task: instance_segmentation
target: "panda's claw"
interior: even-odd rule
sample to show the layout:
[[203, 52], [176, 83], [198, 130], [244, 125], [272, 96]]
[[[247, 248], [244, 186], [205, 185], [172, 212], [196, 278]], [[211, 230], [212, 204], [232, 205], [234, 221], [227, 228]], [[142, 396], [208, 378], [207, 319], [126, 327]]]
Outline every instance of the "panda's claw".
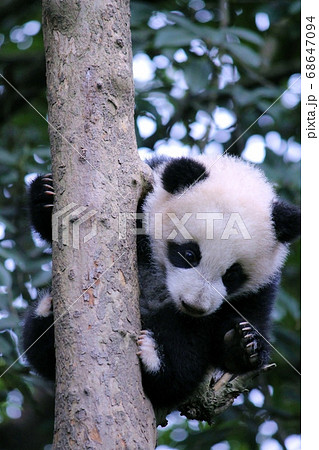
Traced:
[[248, 326], [249, 324], [249, 322], [245, 321], [241, 322], [240, 321], [239, 326]]
[[251, 364], [255, 365], [255, 364], [259, 362], [259, 357], [258, 353], [255, 353], [249, 356], [249, 357]]
[[236, 328], [241, 335], [245, 338], [252, 330], [252, 328], [249, 322], [245, 321], [237, 324], [235, 328]]
[[247, 321], [243, 322], [239, 322], [230, 330], [226, 332], [224, 336], [225, 360], [225, 365], [227, 370], [232, 373], [240, 373], [258, 368], [266, 361], [267, 355], [263, 349], [263, 344], [260, 338], [258, 331], [253, 328]]
[[253, 336], [253, 334], [251, 333], [247, 333], [249, 334], [245, 334], [243, 337], [243, 339], [247, 341], [248, 340], [250, 340]]
[[55, 194], [54, 187], [53, 189], [51, 174], [45, 174], [47, 175], [39, 176], [39, 183], [37, 186], [37, 190], [36, 194], [37, 196], [36, 200], [37, 206], [44, 209], [53, 208], [53, 201]]
[[241, 329], [243, 331], [241, 332], [250, 331], [252, 328], [248, 326], [247, 326]]
[[250, 358], [254, 355], [257, 355], [256, 351], [257, 349], [257, 342], [254, 340], [250, 342], [246, 345], [246, 351]]

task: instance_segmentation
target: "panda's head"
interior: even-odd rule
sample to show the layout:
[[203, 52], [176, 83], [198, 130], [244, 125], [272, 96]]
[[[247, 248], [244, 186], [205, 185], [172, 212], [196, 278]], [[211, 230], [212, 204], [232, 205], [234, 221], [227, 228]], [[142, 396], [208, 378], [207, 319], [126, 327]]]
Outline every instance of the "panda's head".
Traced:
[[154, 173], [154, 189], [147, 197], [144, 205], [153, 256], [158, 264], [164, 269], [167, 288], [176, 307], [184, 313], [199, 317], [214, 313], [225, 300], [244, 293], [254, 292], [272, 280], [282, 266], [288, 251], [287, 244], [300, 235], [300, 212], [298, 208], [278, 200], [272, 186], [259, 169], [237, 158], [227, 156], [211, 158], [205, 155], [193, 158], [182, 158], [169, 160], [156, 167]]

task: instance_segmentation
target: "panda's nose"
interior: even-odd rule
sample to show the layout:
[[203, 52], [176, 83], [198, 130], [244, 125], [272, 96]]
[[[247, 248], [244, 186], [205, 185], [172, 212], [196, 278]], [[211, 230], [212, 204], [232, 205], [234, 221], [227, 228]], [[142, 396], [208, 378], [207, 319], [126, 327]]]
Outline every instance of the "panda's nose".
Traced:
[[182, 305], [186, 312], [192, 315], [199, 316], [205, 315], [206, 314], [206, 310], [202, 308], [192, 305], [190, 305], [183, 300], [181, 301]]

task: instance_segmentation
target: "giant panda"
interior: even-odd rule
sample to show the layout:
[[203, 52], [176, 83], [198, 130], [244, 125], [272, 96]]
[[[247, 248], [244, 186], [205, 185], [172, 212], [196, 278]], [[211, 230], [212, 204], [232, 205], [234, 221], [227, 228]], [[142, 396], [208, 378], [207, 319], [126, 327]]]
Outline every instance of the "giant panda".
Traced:
[[[138, 212], [142, 213], [143, 221], [137, 220], [137, 226], [143, 229], [145, 233], [137, 233], [137, 247], [142, 327], [138, 340], [138, 354], [141, 361], [144, 390], [156, 408], [175, 408], [191, 395], [210, 369], [214, 368], [237, 374], [260, 368], [267, 363], [270, 351], [269, 337], [272, 311], [280, 280], [281, 269], [288, 253], [288, 245], [300, 235], [300, 212], [298, 208], [279, 199], [272, 186], [260, 169], [238, 158], [226, 155], [214, 157], [203, 156], [172, 158], [154, 158], [148, 162], [153, 171], [153, 185], [144, 197], [140, 199]], [[41, 335], [53, 322], [51, 294], [47, 292], [27, 310], [24, 328], [24, 344], [30, 364], [41, 375], [54, 380], [55, 367], [53, 326], [42, 337]], [[51, 241], [51, 216], [53, 191], [51, 178], [49, 174], [35, 178], [29, 189], [31, 220], [34, 228], [45, 240]], [[30, 345], [40, 337], [36, 344]]]

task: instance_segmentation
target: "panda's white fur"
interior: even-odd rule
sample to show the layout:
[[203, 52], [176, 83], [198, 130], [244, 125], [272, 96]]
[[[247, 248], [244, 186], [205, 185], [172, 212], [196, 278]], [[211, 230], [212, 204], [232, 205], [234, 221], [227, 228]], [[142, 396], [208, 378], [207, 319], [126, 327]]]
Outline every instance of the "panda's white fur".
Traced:
[[[208, 177], [177, 194], [171, 194], [163, 188], [161, 176], [166, 164], [161, 165], [154, 172], [154, 191], [147, 196], [143, 209], [147, 217], [153, 255], [159, 265], [165, 268], [167, 288], [176, 306], [183, 311], [183, 302], [199, 309], [206, 315], [210, 314], [218, 308], [227, 294], [221, 278], [228, 268], [238, 261], [249, 276], [247, 280], [236, 294], [256, 291], [262, 286], [269, 282], [282, 266], [287, 254], [287, 246], [277, 240], [271, 218], [273, 204], [276, 200], [275, 191], [262, 172], [251, 164], [230, 156], [215, 157], [199, 156], [192, 158], [205, 166]], [[180, 244], [190, 240], [190, 236], [199, 244], [202, 257], [198, 266], [188, 270], [172, 266], [167, 255], [167, 242], [173, 237], [175, 242]], [[177, 224], [184, 222], [184, 226], [179, 229], [170, 217], [170, 213], [177, 216]], [[219, 213], [221, 218], [213, 220], [207, 213]], [[213, 223], [213, 239], [206, 234], [211, 232]]]
[[138, 354], [141, 359], [146, 370], [150, 373], [155, 373], [159, 371], [161, 366], [161, 363], [159, 355], [158, 356], [156, 341], [154, 340], [152, 332], [148, 330], [142, 330], [139, 337], [137, 342], [139, 346], [139, 350], [137, 354]]
[[39, 301], [36, 308], [35, 309], [35, 315], [38, 317], [48, 317], [48, 316], [53, 314], [52, 307], [52, 295], [47, 291], [46, 291], [42, 293], [43, 294], [39, 297]]

